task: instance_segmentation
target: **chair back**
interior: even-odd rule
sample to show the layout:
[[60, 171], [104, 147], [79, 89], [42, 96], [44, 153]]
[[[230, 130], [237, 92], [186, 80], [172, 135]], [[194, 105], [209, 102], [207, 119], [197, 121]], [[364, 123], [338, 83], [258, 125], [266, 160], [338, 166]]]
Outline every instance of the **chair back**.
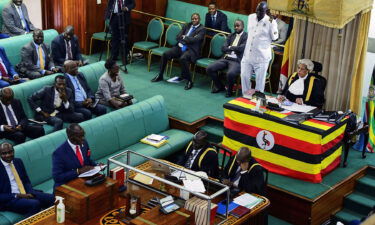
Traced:
[[218, 33], [214, 35], [211, 40], [210, 45], [209, 57], [212, 56], [216, 58], [220, 58], [224, 53], [222, 51], [222, 47], [226, 40], [226, 35], [221, 33]]
[[314, 68], [312, 72], [310, 73], [312, 74], [320, 80], [322, 87], [324, 93], [326, 86], [327, 82], [326, 78], [321, 75], [322, 70], [323, 68], [321, 63], [320, 62], [312, 61], [314, 65]]
[[146, 42], [149, 38], [152, 41], [158, 41], [159, 43], [159, 47], [161, 44], [161, 38], [163, 35], [164, 29], [164, 25], [161, 19], [159, 18], [153, 18], [149, 23], [147, 27], [147, 33]]
[[111, 33], [110, 24], [110, 20], [108, 19], [105, 20], [104, 32], [106, 32], [108, 29], [108, 33]]
[[218, 161], [220, 171], [219, 172], [219, 178], [223, 178], [225, 175], [225, 170], [226, 164], [230, 161], [233, 156], [232, 155], [232, 151], [220, 145], [212, 143], [209, 143], [216, 149], [218, 156], [219, 163]]
[[179, 34], [182, 29], [182, 26], [178, 23], [173, 23], [169, 25], [166, 31], [164, 46], [166, 46], [167, 43], [169, 46], [173, 46], [177, 44], [177, 40], [176, 38], [178, 34]]

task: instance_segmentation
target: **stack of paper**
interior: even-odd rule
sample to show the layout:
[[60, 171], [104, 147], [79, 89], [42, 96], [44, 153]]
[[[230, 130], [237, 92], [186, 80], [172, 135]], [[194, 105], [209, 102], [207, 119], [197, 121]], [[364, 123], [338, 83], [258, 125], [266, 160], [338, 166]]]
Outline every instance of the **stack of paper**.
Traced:
[[168, 137], [166, 136], [159, 135], [155, 134], [151, 134], [142, 139], [141, 140], [142, 143], [148, 144], [158, 148], [167, 143], [167, 141]]
[[[134, 178], [134, 180], [135, 180], [142, 183], [149, 185], [151, 185], [153, 182], [153, 178], [150, 177], [143, 174], [138, 173]], [[150, 173], [151, 175], [155, 175], [155, 173]]]
[[251, 209], [255, 207], [257, 205], [263, 201], [263, 199], [259, 198], [247, 193], [245, 193], [235, 198], [233, 202], [237, 204], [245, 207]]
[[193, 192], [197, 192], [204, 193], [206, 190], [203, 183], [201, 179], [197, 179], [193, 180], [183, 180], [184, 186], [187, 189]]

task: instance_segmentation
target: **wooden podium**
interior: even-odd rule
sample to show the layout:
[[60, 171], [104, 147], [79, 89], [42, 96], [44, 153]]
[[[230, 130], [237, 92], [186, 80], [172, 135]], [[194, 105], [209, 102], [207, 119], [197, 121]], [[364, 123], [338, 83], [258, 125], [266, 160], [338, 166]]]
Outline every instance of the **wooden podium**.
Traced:
[[84, 184], [85, 180], [81, 178], [78, 178], [56, 188], [55, 195], [63, 197], [66, 210], [66, 218], [76, 223], [81, 224], [93, 218], [98, 215], [102, 214], [116, 207], [118, 199], [118, 188], [117, 181], [107, 177], [105, 182], [101, 184], [91, 187]]

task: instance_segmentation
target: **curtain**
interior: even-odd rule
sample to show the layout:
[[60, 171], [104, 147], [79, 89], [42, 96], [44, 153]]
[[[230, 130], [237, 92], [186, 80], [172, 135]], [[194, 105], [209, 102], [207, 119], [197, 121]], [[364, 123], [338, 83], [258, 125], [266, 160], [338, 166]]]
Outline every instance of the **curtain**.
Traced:
[[[330, 110], [347, 110], [350, 106], [354, 112], [359, 112], [358, 104], [352, 107], [351, 103], [356, 102], [360, 105], [360, 98], [361, 94], [358, 94], [362, 89], [361, 81], [363, 77], [364, 63], [365, 52], [368, 28], [369, 24], [369, 12], [367, 13], [358, 15], [341, 29], [331, 28], [309, 22], [299, 19], [295, 19], [294, 32], [294, 48], [289, 61], [289, 68], [290, 72], [296, 71], [297, 63], [297, 59], [306, 58], [322, 63], [323, 67], [322, 75], [327, 79], [327, 86], [325, 92], [325, 109]], [[306, 26], [307, 28], [305, 53], [302, 57], [302, 52], [304, 41]], [[353, 99], [350, 98], [353, 94]]]

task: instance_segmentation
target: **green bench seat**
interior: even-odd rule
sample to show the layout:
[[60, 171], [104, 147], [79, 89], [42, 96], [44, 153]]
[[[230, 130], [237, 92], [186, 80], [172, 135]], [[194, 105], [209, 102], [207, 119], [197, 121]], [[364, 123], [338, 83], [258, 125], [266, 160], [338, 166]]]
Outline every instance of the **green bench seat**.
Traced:
[[[126, 150], [132, 150], [139, 153], [158, 158], [164, 158], [184, 148], [192, 138], [193, 134], [183, 131], [169, 128], [169, 121], [163, 96], [158, 95], [130, 106], [111, 112], [99, 117], [81, 123], [81, 126], [85, 129], [86, 137], [92, 152], [92, 158], [98, 162], [106, 163], [108, 157], [112, 156]], [[54, 150], [66, 140], [66, 131], [62, 130], [44, 136], [34, 140], [15, 146], [15, 156], [22, 159], [24, 163], [32, 184], [34, 188], [47, 192], [52, 193], [53, 189], [52, 170], [52, 154]], [[169, 137], [168, 143], [158, 148], [138, 142], [144, 137], [152, 133], [166, 135]], [[8, 212], [0, 212], [0, 224], [12, 224], [23, 218], [20, 215]], [[131, 159], [131, 165], [137, 165], [143, 162], [139, 159]]]
[[[168, 3], [166, 11], [166, 17], [169, 18], [180, 21], [186, 22], [190, 22], [191, 20], [191, 14], [194, 13], [199, 13], [201, 17], [201, 22], [204, 26], [205, 22], [205, 16], [208, 11], [208, 7], [184, 2], [176, 0], [168, 0]], [[240, 19], [244, 21], [245, 25], [245, 30], [247, 26], [248, 15], [247, 15], [236, 13], [231, 12], [223, 10], [219, 10], [221, 11], [227, 15], [228, 21], [228, 26], [231, 30], [233, 33], [233, 26], [234, 22], [236, 19]], [[164, 22], [164, 23], [168, 25], [173, 22], [168, 20]]]

